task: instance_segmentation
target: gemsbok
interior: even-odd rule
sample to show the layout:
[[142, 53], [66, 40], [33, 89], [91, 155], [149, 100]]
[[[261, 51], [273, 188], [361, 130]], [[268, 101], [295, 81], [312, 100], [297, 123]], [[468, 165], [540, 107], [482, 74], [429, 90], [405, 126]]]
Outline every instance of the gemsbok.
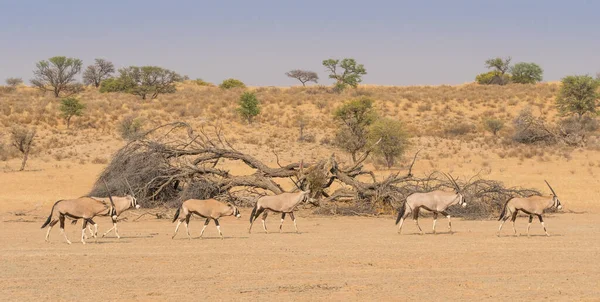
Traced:
[[[137, 203], [137, 199], [131, 195], [127, 195], [123, 197], [115, 196], [112, 197], [115, 207], [116, 213], [117, 213], [116, 217], [112, 217], [108, 212], [100, 214], [96, 216], [111, 216], [111, 221], [112, 219], [113, 226], [102, 235], [103, 238], [113, 230], [118, 239], [121, 238], [118, 232], [117, 225], [117, 221], [118, 217], [124, 212], [132, 208], [139, 209], [140, 205]], [[110, 206], [110, 199], [107, 197], [90, 197], [102, 202]]]
[[83, 224], [82, 228], [81, 241], [84, 245], [86, 243], [84, 239], [86, 227], [88, 223], [92, 224], [96, 230], [93, 234], [95, 239], [97, 236], [97, 224], [91, 219], [103, 213], [110, 213], [107, 215], [116, 216], [114, 209], [111, 205], [89, 197], [80, 197], [80, 198], [68, 200], [58, 200], [53, 206], [51, 212], [46, 221], [41, 227], [42, 229], [49, 225], [45, 240], [49, 243], [49, 235], [52, 228], [57, 222], [60, 222], [60, 229], [67, 243], [71, 245], [71, 242], [64, 231], [65, 218], [74, 219], [74, 220], [83, 219]]
[[411, 213], [413, 214], [413, 220], [422, 235], [423, 232], [418, 223], [418, 218], [420, 209], [424, 209], [433, 212], [433, 233], [436, 234], [436, 225], [438, 214], [441, 214], [447, 217], [448, 221], [448, 228], [450, 233], [452, 233], [452, 229], [450, 216], [446, 211], [447, 207], [457, 204], [466, 207], [467, 203], [456, 181], [450, 176], [444, 174], [451, 182], [454, 187], [454, 192], [449, 192], [438, 190], [425, 193], [414, 193], [408, 196], [400, 208], [396, 222], [397, 226], [399, 224], [398, 232], [400, 235], [405, 218]]
[[543, 211], [554, 207], [561, 211], [562, 205], [555, 192], [548, 182], [545, 180], [553, 195], [551, 196], [531, 196], [526, 198], [516, 197], [509, 199], [505, 204], [498, 220], [503, 220], [502, 221], [498, 229], [497, 236], [500, 236], [500, 232], [504, 223], [510, 218], [511, 218], [514, 234], [516, 236], [518, 236], [515, 226], [515, 222], [518, 212], [521, 211], [529, 215], [529, 221], [527, 229], [527, 236], [531, 236], [529, 232], [532, 222], [534, 214], [537, 216], [543, 228], [546, 235], [549, 236], [542, 217]]
[[[130, 194], [124, 196], [96, 197], [92, 196], [91, 198], [95, 199], [104, 203], [107, 205], [114, 205], [114, 209], [117, 216], [113, 215], [108, 211], [103, 213], [101, 213], [96, 216], [110, 216], [114, 227], [111, 228], [102, 235], [103, 238], [113, 230], [118, 239], [122, 238], [118, 235], [117, 222], [118, 217], [124, 212], [132, 208], [138, 209], [141, 207], [138, 203], [133, 191], [127, 180], [125, 179], [128, 189], [129, 187]], [[92, 231], [90, 226], [88, 225], [89, 230], [90, 234], [95, 235]], [[74, 220], [71, 224], [76, 224], [78, 220]]]
[[263, 196], [258, 199], [250, 215], [250, 222], [249, 233], [251, 233], [253, 222], [263, 213], [262, 222], [265, 233], [268, 233], [265, 222], [269, 210], [276, 213], [282, 213], [279, 230], [281, 233], [284, 219], [287, 213], [293, 221], [296, 232], [298, 234], [298, 230], [295, 217], [293, 212], [300, 203], [308, 201], [312, 198], [309, 198], [310, 190], [306, 191], [301, 191], [294, 193], [284, 193], [272, 196]]
[[174, 239], [178, 231], [180, 224], [185, 221], [185, 223], [188, 239], [192, 239], [189, 230], [189, 222], [192, 215], [193, 214], [197, 215], [206, 219], [200, 235], [202, 238], [205, 229], [212, 219], [215, 223], [221, 239], [225, 239], [224, 238], [220, 229], [219, 218], [226, 216], [234, 216], [239, 219], [241, 215], [237, 207], [230, 203], [224, 203], [214, 199], [202, 200], [190, 199], [183, 202], [180, 208], [178, 208], [174, 216], [173, 222], [179, 219], [172, 239]]

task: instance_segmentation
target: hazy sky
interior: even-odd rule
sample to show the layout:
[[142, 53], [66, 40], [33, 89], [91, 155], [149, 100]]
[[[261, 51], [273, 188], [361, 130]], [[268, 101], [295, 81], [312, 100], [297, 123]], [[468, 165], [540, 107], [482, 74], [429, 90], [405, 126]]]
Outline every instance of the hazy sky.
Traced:
[[493, 56], [513, 56], [513, 62], [536, 62], [544, 68], [544, 81], [554, 81], [571, 74], [594, 74], [600, 70], [600, 1], [531, 1], [521, 0], [483, 1], [386, 1], [322, 0], [286, 1], [282, 0], [206, 1], [45, 1], [18, 1], [0, 0], [0, 80], [10, 77], [21, 77], [28, 82], [37, 61], [58, 55], [79, 57], [88, 65], [97, 57], [109, 59], [118, 67], [133, 65], [155, 65], [171, 69], [185, 75], [217, 83], [231, 76], [251, 85], [289, 85], [298, 83], [283, 74], [290, 69], [308, 69], [318, 72], [324, 84], [332, 83], [321, 64], [322, 59], [352, 57], [368, 69], [363, 83], [388, 85], [457, 84], [473, 81], [474, 75], [485, 71], [484, 60]]

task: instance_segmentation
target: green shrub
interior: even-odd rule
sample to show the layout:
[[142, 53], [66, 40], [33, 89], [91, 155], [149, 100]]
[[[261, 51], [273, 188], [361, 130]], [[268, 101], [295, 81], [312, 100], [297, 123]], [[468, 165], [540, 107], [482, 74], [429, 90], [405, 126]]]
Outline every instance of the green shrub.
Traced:
[[542, 81], [542, 76], [543, 72], [542, 68], [538, 65], [534, 63], [526, 63], [522, 62], [514, 65], [511, 69], [512, 76], [512, 80], [514, 83], [527, 84], [533, 84]]
[[499, 131], [504, 127], [504, 123], [502, 120], [491, 118], [489, 118], [484, 120], [484, 125], [485, 129], [492, 133], [495, 137]]
[[81, 116], [83, 113], [84, 108], [85, 110], [85, 105], [81, 103], [78, 99], [70, 97], [70, 98], [61, 99], [61, 103], [59, 109], [63, 118], [64, 118], [67, 124], [67, 128], [70, 129], [70, 121], [73, 116]]
[[201, 86], [214, 87], [215, 85], [211, 83], [205, 81], [200, 78], [197, 79], [193, 81], [196, 85]]
[[403, 124], [398, 120], [386, 118], [380, 118], [371, 125], [369, 129], [369, 140], [372, 145], [381, 139], [381, 141], [375, 146], [375, 154], [383, 157], [388, 168], [392, 167], [397, 159], [401, 157], [409, 145], [408, 134], [404, 128]]
[[498, 85], [504, 85], [510, 82], [511, 80], [511, 76], [507, 74], [503, 75], [496, 71], [491, 71], [477, 75], [475, 79], [477, 83], [484, 85], [489, 85], [493, 84]]
[[254, 117], [260, 113], [260, 102], [257, 98], [255, 94], [251, 92], [244, 92], [241, 96], [239, 102], [239, 106], [237, 110], [241, 117], [249, 123], [251, 123]]
[[246, 88], [246, 85], [241, 81], [236, 79], [230, 78], [225, 80], [218, 86], [223, 89], [240, 88]]
[[598, 92], [600, 85], [600, 81], [595, 79], [588, 75], [584, 75], [582, 76], [568, 76], [562, 79], [562, 84], [558, 95], [556, 99], [556, 104], [559, 111], [562, 115], [572, 114], [577, 114], [580, 120], [585, 113], [597, 114], [597, 107], [600, 96]]
[[127, 92], [130, 86], [119, 78], [110, 78], [101, 82], [99, 91], [100, 93], [121, 92]]

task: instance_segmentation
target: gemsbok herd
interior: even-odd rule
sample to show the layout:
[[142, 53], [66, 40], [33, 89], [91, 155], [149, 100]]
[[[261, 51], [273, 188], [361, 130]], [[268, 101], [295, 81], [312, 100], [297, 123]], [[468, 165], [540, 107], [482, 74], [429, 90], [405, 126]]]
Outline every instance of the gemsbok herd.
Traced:
[[[114, 226], [103, 234], [102, 238], [113, 230], [118, 239], [117, 220], [119, 215], [131, 208], [139, 209], [140, 207], [128, 182], [130, 194], [123, 196], [94, 197], [89, 196], [55, 202], [47, 219], [41, 228], [49, 226], [45, 239], [48, 243], [51, 229], [56, 223], [60, 221], [60, 232], [64, 237], [67, 243], [71, 244], [64, 230], [65, 218], [72, 220], [73, 225], [79, 220], [83, 221], [81, 233], [81, 243], [86, 244], [86, 226], [91, 236], [97, 239], [98, 226], [93, 219], [98, 216], [109, 216]], [[452, 227], [447, 208], [453, 205], [467, 206], [467, 201], [455, 179], [445, 173], [453, 187], [453, 191], [436, 190], [424, 193], [413, 193], [406, 198], [399, 209], [396, 223], [400, 234], [405, 220], [410, 214], [419, 232], [424, 234], [418, 223], [419, 210], [423, 209], [433, 213], [433, 233], [436, 233], [437, 216], [441, 214], [448, 219], [448, 230], [452, 234]], [[181, 223], [185, 223], [187, 238], [191, 239], [189, 224], [191, 216], [196, 215], [206, 220], [200, 234], [201, 238], [208, 224], [213, 220], [222, 239], [223, 235], [220, 228], [219, 219], [225, 216], [241, 217], [240, 211], [235, 205], [212, 199], [204, 200], [190, 199], [183, 202], [174, 215], [173, 222], [178, 221], [172, 238], [175, 238]], [[247, 232], [251, 233], [252, 225], [261, 214], [262, 225], [265, 233], [268, 233], [265, 221], [269, 211], [276, 213], [281, 213], [281, 222], [278, 228], [281, 233], [285, 216], [290, 217], [294, 224], [295, 231], [298, 232], [294, 211], [298, 205], [304, 202], [315, 202], [310, 196], [310, 190], [300, 191], [292, 193], [284, 193], [272, 196], [263, 196], [257, 199], [250, 215], [250, 225]], [[544, 211], [551, 208], [562, 209], [562, 205], [550, 184], [545, 181], [552, 193], [550, 196], [532, 196], [524, 198], [516, 197], [510, 199], [505, 203], [498, 220], [502, 221], [497, 231], [498, 237], [504, 223], [510, 218], [513, 226], [514, 236], [518, 235], [515, 226], [515, 221], [519, 210], [529, 215], [529, 223], [527, 229], [527, 237], [529, 232], [534, 215], [538, 217], [546, 235], [549, 236], [542, 217]]]

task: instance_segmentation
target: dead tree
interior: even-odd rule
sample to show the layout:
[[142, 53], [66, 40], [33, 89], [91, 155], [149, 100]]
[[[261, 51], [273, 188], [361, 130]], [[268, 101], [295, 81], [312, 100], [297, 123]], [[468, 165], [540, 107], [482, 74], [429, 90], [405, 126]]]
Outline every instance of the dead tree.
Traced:
[[22, 164], [19, 171], [24, 171], [32, 145], [36, 135], [36, 129], [30, 129], [22, 127], [13, 127], [11, 130], [11, 144], [23, 154]]
[[[310, 189], [313, 198], [320, 200], [319, 204], [325, 205], [349, 202], [360, 205], [365, 210], [379, 209], [383, 212], [393, 212], [407, 196], [415, 192], [422, 192], [452, 186], [445, 177], [435, 173], [423, 178], [415, 178], [411, 170], [417, 160], [418, 151], [414, 156], [405, 173], [395, 172], [379, 180], [372, 171], [364, 170], [364, 164], [378, 142], [371, 146], [349, 166], [341, 166], [334, 154], [329, 157], [312, 163], [296, 162], [282, 165], [276, 153], [277, 167], [268, 166], [256, 157], [236, 150], [226, 139], [218, 127], [209, 132], [202, 128], [198, 133], [185, 123], [172, 123], [155, 128], [129, 143], [116, 153], [108, 167], [104, 170], [90, 194], [100, 196], [107, 194], [101, 179], [108, 180], [112, 195], [125, 194], [129, 190], [124, 179], [128, 180], [140, 202], [145, 206], [165, 205], [175, 207], [183, 200], [192, 198], [203, 199], [218, 197], [242, 205], [251, 205], [255, 199], [247, 197], [268, 194], [279, 194], [284, 192], [281, 185], [284, 181], [290, 181], [299, 189]], [[498, 182], [477, 179], [459, 183], [464, 186], [470, 198], [479, 198], [486, 201], [481, 208], [482, 215], [489, 215], [491, 209], [499, 209], [510, 194], [534, 194], [538, 192], [506, 189]], [[247, 175], [233, 175], [223, 167], [223, 160], [241, 162], [254, 170]], [[335, 182], [339, 189], [330, 189]]]

